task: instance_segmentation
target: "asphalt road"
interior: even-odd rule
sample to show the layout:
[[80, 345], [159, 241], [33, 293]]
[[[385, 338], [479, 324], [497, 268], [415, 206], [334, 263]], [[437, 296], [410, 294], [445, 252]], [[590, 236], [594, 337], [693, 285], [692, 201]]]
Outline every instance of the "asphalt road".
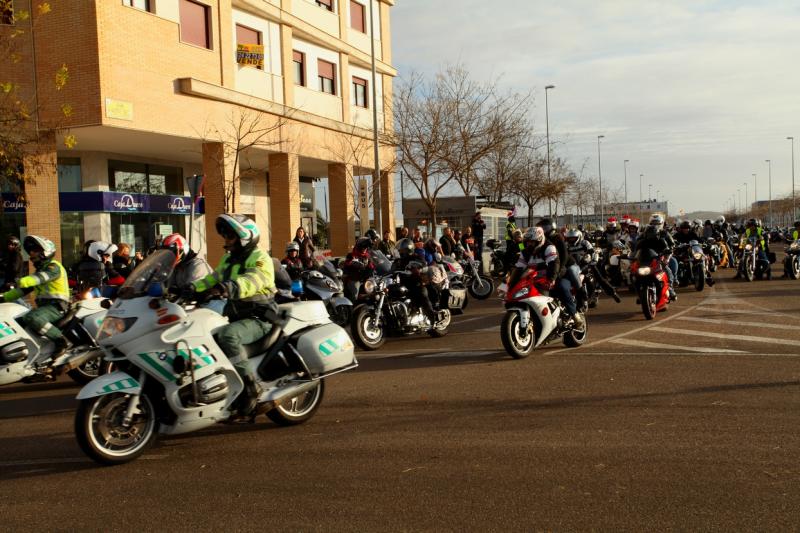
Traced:
[[391, 340], [378, 353], [360, 353], [360, 369], [328, 379], [325, 402], [315, 418], [300, 427], [280, 428], [260, 417], [257, 424], [221, 427], [181, 437], [164, 438], [139, 461], [115, 468], [98, 467], [83, 457], [74, 439], [72, 426], [77, 388], [66, 379], [53, 384], [8, 386], [0, 390], [0, 530], [265, 530], [269, 531], [522, 530], [799, 530], [800, 514], [800, 282], [778, 280], [749, 283], [734, 281], [726, 270], [715, 287], [698, 294], [685, 288], [667, 313], [647, 322], [629, 295], [619, 305], [605, 298], [589, 316], [589, 340], [580, 350], [552, 344], [517, 362], [503, 353], [499, 337], [502, 308], [498, 301], [472, 302], [447, 337]]

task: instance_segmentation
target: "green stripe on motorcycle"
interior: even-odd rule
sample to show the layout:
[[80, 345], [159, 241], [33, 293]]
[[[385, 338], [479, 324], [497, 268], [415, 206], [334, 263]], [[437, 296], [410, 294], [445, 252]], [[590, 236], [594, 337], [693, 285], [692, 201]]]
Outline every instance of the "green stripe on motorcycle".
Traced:
[[114, 382], [105, 386], [101, 390], [104, 392], [114, 392], [130, 388], [134, 388], [138, 386], [138, 382], [132, 378], [125, 378], [125, 379]]
[[164, 367], [150, 357], [149, 353], [140, 353], [139, 356], [163, 377], [169, 380], [173, 380], [176, 376], [171, 372], [167, 371]]

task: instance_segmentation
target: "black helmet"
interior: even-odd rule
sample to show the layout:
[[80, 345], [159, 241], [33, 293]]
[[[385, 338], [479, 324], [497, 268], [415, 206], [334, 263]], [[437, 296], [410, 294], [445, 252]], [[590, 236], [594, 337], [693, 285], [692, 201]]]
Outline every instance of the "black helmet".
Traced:
[[414, 254], [415, 248], [414, 242], [409, 238], [404, 238], [399, 241], [396, 245], [396, 249], [400, 255], [404, 257]]
[[549, 238], [555, 235], [555, 227], [552, 219], [548, 218], [542, 218], [537, 224], [537, 226], [543, 229], [546, 238]]
[[380, 240], [380, 238], [375, 229], [370, 229], [366, 231], [365, 236], [366, 237], [370, 239], [370, 241], [374, 242]]
[[363, 251], [371, 249], [372, 245], [372, 241], [367, 237], [363, 237], [358, 239], [355, 245], [355, 249], [363, 252]]
[[679, 226], [679, 229], [691, 229], [691, 223], [687, 220], [685, 220], [681, 222]]
[[751, 226], [755, 227], [757, 224], [756, 219], [752, 218], [747, 221], [747, 226]]
[[800, 228], [800, 220], [794, 222], [794, 227], [796, 228]]
[[658, 231], [659, 231], [657, 227], [652, 225], [648, 225], [645, 229], [644, 236], [647, 239], [657, 238], [658, 236]]
[[13, 246], [14, 250], [19, 250], [20, 248], [20, 241], [18, 237], [11, 235], [7, 237], [6, 245], [9, 246]]

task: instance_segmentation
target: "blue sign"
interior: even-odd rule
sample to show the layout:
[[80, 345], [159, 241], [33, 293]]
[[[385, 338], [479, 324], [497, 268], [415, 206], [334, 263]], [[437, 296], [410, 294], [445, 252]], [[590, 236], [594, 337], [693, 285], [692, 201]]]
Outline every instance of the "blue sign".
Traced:
[[[191, 197], [185, 196], [161, 195], [148, 195], [144, 194], [98, 191], [100, 192], [81, 192], [59, 193], [60, 210], [66, 212], [101, 212], [124, 213], [160, 213], [189, 215], [191, 211]], [[196, 207], [196, 213], [204, 214], [204, 202], [202, 197]]]

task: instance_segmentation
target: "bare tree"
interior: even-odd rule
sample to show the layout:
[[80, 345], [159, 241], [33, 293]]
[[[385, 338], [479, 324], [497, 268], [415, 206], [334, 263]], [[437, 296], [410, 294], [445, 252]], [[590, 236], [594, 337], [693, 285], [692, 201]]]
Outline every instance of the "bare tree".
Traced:
[[533, 210], [538, 203], [547, 198], [547, 160], [531, 150], [527, 150], [520, 164], [520, 168], [521, 172], [511, 185], [511, 191], [516, 198], [523, 203], [527, 210], [528, 223], [531, 224], [533, 217]]

